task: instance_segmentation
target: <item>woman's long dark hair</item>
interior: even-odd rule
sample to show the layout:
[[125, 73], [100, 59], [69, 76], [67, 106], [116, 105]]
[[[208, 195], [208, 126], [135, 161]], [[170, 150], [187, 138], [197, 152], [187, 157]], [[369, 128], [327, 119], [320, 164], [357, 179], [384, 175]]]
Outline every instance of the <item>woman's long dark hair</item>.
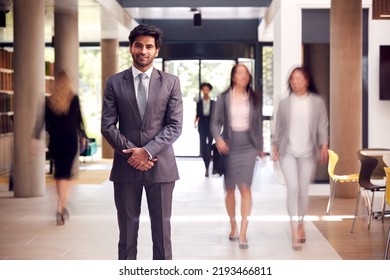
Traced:
[[[246, 90], [249, 94], [249, 98], [253, 103], [255, 106], [259, 105], [260, 101], [260, 94], [256, 92], [255, 91], [252, 86], [253, 78], [253, 77], [249, 71], [248, 71], [250, 78], [249, 82], [246, 87]], [[232, 90], [234, 87], [234, 76], [237, 70], [238, 66], [245, 66], [243, 67], [248, 68], [243, 64], [235, 64], [232, 68], [230, 78], [230, 85], [229, 89]]]
[[294, 72], [298, 71], [301, 72], [307, 81], [308, 83], [308, 90], [309, 92], [318, 94], [318, 91], [311, 74], [308, 70], [308, 69], [302, 66], [298, 67], [296, 67], [292, 70], [290, 75], [288, 79], [288, 86], [290, 93], [293, 92], [293, 91], [290, 84], [290, 80]]

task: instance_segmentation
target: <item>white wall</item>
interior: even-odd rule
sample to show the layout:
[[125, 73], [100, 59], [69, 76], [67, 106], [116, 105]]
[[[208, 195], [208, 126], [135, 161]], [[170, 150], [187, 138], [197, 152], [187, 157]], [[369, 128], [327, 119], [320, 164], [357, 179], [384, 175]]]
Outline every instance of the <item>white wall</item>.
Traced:
[[379, 45], [390, 45], [390, 20], [371, 20], [372, 16], [370, 11], [369, 32], [368, 68], [368, 90], [369, 94], [368, 107], [368, 146], [371, 147], [390, 148], [390, 101], [379, 100]]
[[274, 111], [276, 112], [279, 101], [288, 95], [287, 86], [287, 79], [292, 69], [302, 63], [302, 9], [313, 8], [313, 9], [330, 8], [330, 0], [273, 0], [270, 8], [265, 20], [259, 25], [259, 41], [268, 41], [273, 40], [274, 52]]

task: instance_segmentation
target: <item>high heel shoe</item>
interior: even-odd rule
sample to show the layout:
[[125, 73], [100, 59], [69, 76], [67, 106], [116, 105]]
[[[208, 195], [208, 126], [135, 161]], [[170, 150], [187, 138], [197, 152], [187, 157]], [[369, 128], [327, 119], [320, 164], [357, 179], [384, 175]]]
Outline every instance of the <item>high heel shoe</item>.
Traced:
[[69, 212], [65, 206], [62, 211], [62, 213], [64, 220], [69, 220], [70, 216]]
[[303, 225], [298, 225], [298, 243], [302, 243], [301, 244], [306, 242], [306, 238], [305, 231]]
[[294, 246], [292, 247], [294, 251], [302, 251], [302, 245], [294, 245], [296, 246], [292, 245]]
[[248, 249], [249, 247], [249, 246], [247, 241], [246, 238], [244, 242], [239, 241], [239, 248], [242, 249]]
[[240, 239], [236, 236], [229, 236], [229, 240], [233, 242], [239, 241], [237, 240]]
[[65, 223], [64, 217], [62, 213], [58, 211], [56, 213], [56, 219], [57, 225], [64, 225]]
[[233, 226], [232, 226], [229, 236], [229, 240], [233, 242], [235, 242], [239, 240], [239, 239], [237, 231], [237, 225]]
[[299, 243], [299, 240], [295, 238], [294, 237], [293, 235], [292, 240], [292, 249], [295, 251], [301, 251], [302, 249], [302, 245], [300, 241]]
[[302, 247], [301, 243], [300, 243], [296, 240], [295, 242], [293, 239], [292, 244], [292, 249], [295, 251], [301, 251], [303, 247]]
[[292, 232], [292, 249], [295, 251], [301, 251], [302, 249], [302, 245], [299, 238], [298, 237], [298, 231], [297, 229], [293, 229]]

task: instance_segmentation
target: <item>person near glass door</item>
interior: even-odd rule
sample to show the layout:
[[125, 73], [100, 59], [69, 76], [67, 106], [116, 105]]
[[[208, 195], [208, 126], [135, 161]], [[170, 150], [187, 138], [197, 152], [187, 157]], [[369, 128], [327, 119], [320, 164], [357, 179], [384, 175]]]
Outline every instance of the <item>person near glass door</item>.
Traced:
[[210, 98], [210, 93], [213, 87], [210, 83], [201, 83], [200, 88], [202, 95], [201, 99], [196, 104], [196, 115], [194, 123], [194, 127], [198, 128], [200, 145], [200, 151], [205, 167], [205, 176], [208, 177], [209, 175], [209, 167], [211, 159], [211, 147], [213, 140], [210, 129], [210, 124], [211, 114], [215, 101]]

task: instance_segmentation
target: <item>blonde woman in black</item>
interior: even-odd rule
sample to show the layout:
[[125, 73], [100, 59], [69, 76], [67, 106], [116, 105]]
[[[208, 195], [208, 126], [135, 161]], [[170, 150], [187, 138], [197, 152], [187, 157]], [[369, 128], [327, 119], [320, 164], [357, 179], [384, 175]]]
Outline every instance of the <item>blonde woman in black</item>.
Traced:
[[73, 88], [71, 79], [65, 71], [60, 71], [55, 75], [54, 84], [51, 91], [51, 95], [45, 99], [44, 108], [39, 113], [33, 132], [33, 139], [30, 151], [34, 154], [38, 152], [39, 142], [44, 126], [49, 136], [49, 143], [48, 147], [50, 155], [54, 162], [54, 175], [57, 194], [57, 208], [56, 217], [57, 225], [64, 225], [65, 220], [69, 219], [69, 213], [67, 209], [67, 204], [71, 181], [75, 174], [72, 174], [73, 163], [78, 155], [79, 144], [78, 137], [78, 131], [83, 128], [83, 123], [79, 100]]

